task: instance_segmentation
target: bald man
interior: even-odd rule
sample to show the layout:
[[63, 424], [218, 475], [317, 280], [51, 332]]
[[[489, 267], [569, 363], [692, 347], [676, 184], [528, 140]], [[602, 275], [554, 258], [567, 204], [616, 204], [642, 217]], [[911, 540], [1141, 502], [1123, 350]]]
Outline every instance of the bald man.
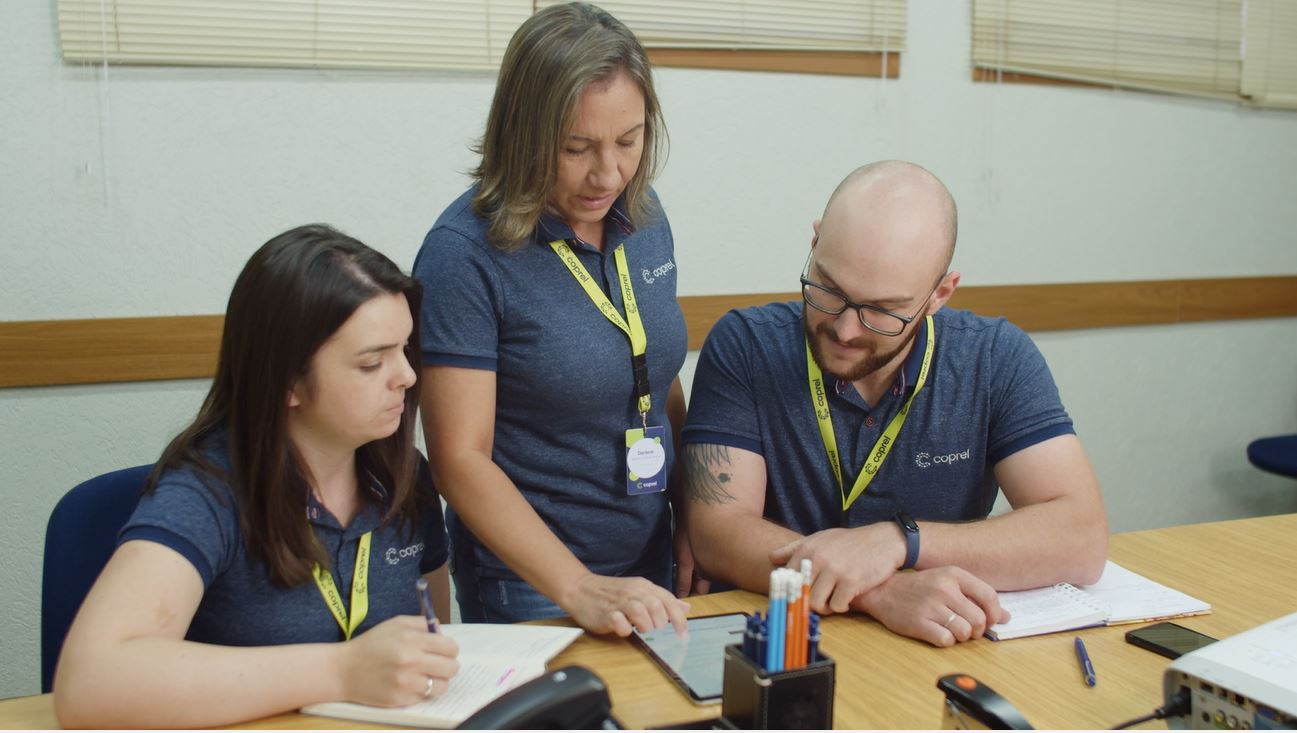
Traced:
[[[956, 207], [947, 188], [918, 165], [889, 160], [857, 169], [838, 186], [818, 223], [801, 280], [803, 300], [730, 311], [707, 337], [696, 371], [683, 439], [688, 528], [696, 559], [707, 577], [765, 593], [771, 568], [813, 560], [812, 606], [821, 613], [864, 611], [899, 633], [943, 647], [980, 636], [989, 625], [1004, 619], [995, 590], [1020, 590], [1062, 582], [1092, 584], [1101, 574], [1107, 551], [1107, 522], [1098, 484], [1042, 355], [1024, 332], [1007, 322], [943, 308], [960, 283], [960, 274], [950, 270], [957, 230]], [[987, 519], [998, 491], [1002, 490], [1013, 511]]]

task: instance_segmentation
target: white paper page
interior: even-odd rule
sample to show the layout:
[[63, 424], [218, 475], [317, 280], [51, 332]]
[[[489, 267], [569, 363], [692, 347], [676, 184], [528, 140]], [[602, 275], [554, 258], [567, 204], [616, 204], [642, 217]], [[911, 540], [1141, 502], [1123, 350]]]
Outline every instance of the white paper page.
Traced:
[[1210, 610], [1210, 604], [1158, 583], [1109, 561], [1098, 583], [1082, 587], [1085, 592], [1107, 604], [1112, 609], [1108, 624], [1148, 620], [1165, 617], [1203, 613]]
[[1099, 623], [1108, 615], [1106, 609], [1087, 603], [1076, 597], [1076, 589], [1063, 590], [1051, 586], [1032, 590], [998, 593], [1000, 605], [1010, 613], [1010, 622], [992, 625], [990, 632], [996, 637], [1004, 639], [1078, 628]]
[[406, 712], [436, 719], [463, 721], [491, 701], [513, 688], [543, 674], [544, 666], [543, 662], [538, 665], [514, 666], [502, 667], [498, 664], [471, 663], [462, 665], [458, 673], [452, 679], [446, 693], [436, 699], [418, 703], [400, 709]]
[[461, 657], [475, 658], [498, 657], [507, 660], [541, 661], [542, 666], [570, 644], [584, 632], [579, 628], [500, 624], [442, 624], [441, 632], [456, 640], [461, 650]]
[[302, 708], [307, 713], [418, 726], [455, 726], [504, 693], [544, 674], [545, 664], [584, 632], [578, 628], [520, 625], [472, 624], [443, 624], [440, 631], [455, 640], [460, 648], [460, 670], [451, 680], [446, 693], [435, 699], [397, 708], [378, 708], [350, 703], [325, 703]]

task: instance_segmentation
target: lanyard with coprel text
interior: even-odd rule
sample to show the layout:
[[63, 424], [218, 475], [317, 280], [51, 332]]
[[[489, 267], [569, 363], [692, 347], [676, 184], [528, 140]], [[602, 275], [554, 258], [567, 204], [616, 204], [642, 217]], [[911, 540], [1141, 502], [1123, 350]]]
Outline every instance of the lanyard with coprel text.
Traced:
[[812, 404], [828, 459], [842, 495], [842, 511], [846, 511], [865, 490], [876, 474], [892, 448], [915, 398], [926, 382], [935, 345], [936, 336], [933, 318], [929, 314], [925, 319], [927, 334], [926, 344], [921, 368], [913, 391], [876, 442], [848, 497], [843, 483], [842, 472], [822, 373], [811, 352], [809, 340], [806, 344], [808, 379]]
[[624, 319], [581, 262], [565, 240], [557, 240], [550, 243], [551, 247], [604, 316], [626, 334], [630, 341], [638, 407], [642, 421], [646, 422], [651, 405], [651, 394], [648, 376], [646, 351], [647, 339], [635, 297], [623, 244], [619, 244], [614, 251], [614, 255], [626, 314]]
[[350, 614], [344, 605], [330, 572], [317, 564], [313, 569], [313, 576], [319, 590], [331, 612], [342, 631], [345, 639], [349, 640], [368, 614], [368, 601], [367, 576], [372, 532], [366, 532], [359, 538], [351, 591]]

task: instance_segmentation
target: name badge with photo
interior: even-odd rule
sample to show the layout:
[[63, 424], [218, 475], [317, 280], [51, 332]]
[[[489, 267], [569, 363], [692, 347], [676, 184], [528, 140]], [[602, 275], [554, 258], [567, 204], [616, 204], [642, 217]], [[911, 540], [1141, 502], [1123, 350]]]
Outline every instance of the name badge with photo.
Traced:
[[651, 426], [646, 429], [641, 428], [627, 429], [625, 441], [627, 452], [627, 491], [630, 496], [664, 491], [666, 487], [665, 463], [666, 459], [666, 429], [661, 426]]

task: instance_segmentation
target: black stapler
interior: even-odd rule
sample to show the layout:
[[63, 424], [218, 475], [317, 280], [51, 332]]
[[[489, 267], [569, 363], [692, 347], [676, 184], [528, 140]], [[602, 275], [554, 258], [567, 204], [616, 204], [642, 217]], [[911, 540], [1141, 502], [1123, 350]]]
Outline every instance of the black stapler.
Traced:
[[963, 674], [952, 674], [939, 678], [937, 686], [944, 694], [943, 729], [961, 729], [1030, 730], [1034, 729], [1014, 706], [993, 690], [969, 675]]

